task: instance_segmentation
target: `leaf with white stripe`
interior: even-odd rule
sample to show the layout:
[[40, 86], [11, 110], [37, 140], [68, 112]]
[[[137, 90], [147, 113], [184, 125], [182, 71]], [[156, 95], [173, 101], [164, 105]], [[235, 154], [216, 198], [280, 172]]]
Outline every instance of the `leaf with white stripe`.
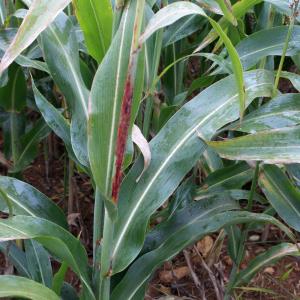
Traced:
[[290, 127], [265, 131], [241, 137], [223, 141], [207, 142], [221, 157], [232, 160], [244, 160], [263, 161], [272, 164], [281, 163], [288, 164], [300, 162], [300, 126], [293, 127]]
[[85, 85], [80, 71], [79, 54], [79, 49], [74, 27], [71, 20], [65, 14], [61, 13], [56, 19], [41, 35], [39, 41], [44, 54], [44, 58], [54, 81], [66, 99], [72, 115], [71, 128], [71, 137], [73, 150], [79, 161], [85, 166], [89, 166], [87, 151], [87, 127], [88, 109], [87, 107], [89, 92]]
[[[63, 212], [54, 202], [47, 197], [32, 186], [28, 184], [17, 179], [8, 177], [0, 176], [0, 185], [1, 189], [9, 198], [13, 207], [14, 214], [19, 215], [25, 215], [43, 218], [51, 221], [65, 228], [69, 228], [68, 227], [67, 221]], [[0, 197], [0, 209], [5, 209], [5, 203]]]
[[268, 200], [281, 218], [289, 225], [295, 229], [300, 232], [300, 193], [299, 189], [294, 186], [284, 172], [278, 167], [274, 165], [264, 165], [262, 168], [262, 172], [259, 178], [259, 183], [262, 189]]
[[[276, 56], [281, 56], [282, 54], [285, 43], [288, 30], [288, 26], [279, 26], [259, 31], [252, 34], [247, 37], [240, 42], [236, 47], [236, 49], [240, 57], [240, 59], [245, 69], [248, 69], [252, 67], [257, 63], [264, 57], [273, 55]], [[291, 56], [295, 55], [299, 53], [300, 47], [300, 26], [296, 24], [293, 28], [292, 37], [288, 45], [286, 56]]]
[[224, 129], [226, 129], [245, 132], [250, 133], [254, 133], [266, 130], [294, 126], [300, 123], [300, 94], [283, 94], [271, 100], [267, 103], [262, 106], [258, 109], [250, 113], [244, 118], [242, 122], [234, 122], [229, 126]]
[[[128, 70], [129, 59], [132, 45], [135, 17], [136, 15], [137, 1], [130, 1], [130, 5], [124, 8], [121, 24], [117, 32], [107, 53], [98, 69], [94, 79], [90, 95], [89, 112], [88, 145], [90, 162], [95, 182], [102, 193], [107, 199], [111, 199], [112, 186], [111, 186], [114, 169], [116, 150], [116, 146], [117, 134], [119, 123], [121, 107]], [[144, 83], [140, 81], [140, 84], [135, 86], [135, 90], [140, 90], [140, 86]], [[136, 80], [140, 80], [138, 75]]]
[[22, 51], [26, 49], [36, 39], [40, 33], [46, 29], [47, 27], [56, 17], [69, 3], [72, 0], [34, 0], [30, 7], [30, 8], [19, 29], [18, 32], [13, 41], [5, 53], [1, 61], [0, 68], [0, 74], [20, 55]]
[[25, 240], [29, 239], [33, 239], [39, 242], [48, 250], [61, 260], [66, 262], [80, 278], [82, 283], [85, 287], [89, 294], [87, 299], [96, 300], [90, 286], [90, 279], [88, 273], [88, 258], [85, 249], [79, 240], [66, 230], [52, 222], [40, 218], [25, 216], [18, 216], [7, 219], [0, 219], [0, 241], [9, 241], [19, 239]]
[[283, 243], [269, 249], [255, 258], [249, 262], [248, 266], [243, 270], [239, 272], [233, 284], [234, 287], [240, 286], [243, 284], [248, 284], [251, 280], [257, 273], [261, 269], [278, 261], [278, 260], [287, 256], [294, 256], [299, 257], [300, 255], [299, 249], [296, 245], [287, 243]]
[[[210, 139], [219, 128], [239, 118], [239, 109], [238, 94], [233, 76], [229, 76], [206, 89], [180, 109], [167, 123], [159, 133], [150, 143], [152, 157], [151, 164], [137, 184], [136, 180], [141, 173], [144, 164], [141, 156], [123, 181], [120, 195], [119, 210], [123, 212], [119, 216], [115, 229], [114, 242], [112, 246], [112, 252], [113, 272], [118, 272], [127, 267], [138, 254], [142, 247], [149, 218], [168, 198], [174, 191], [184, 177], [196, 163], [203, 153], [206, 147], [199, 137]], [[270, 95], [273, 83], [273, 73], [261, 71], [249, 72], [244, 73], [247, 95], [247, 104], [257, 97]]]
[[31, 278], [36, 281], [41, 283], [49, 288], [52, 288], [52, 280], [53, 278], [51, 262], [49, 253], [37, 242], [33, 240], [25, 240], [24, 242], [26, 258], [27, 258], [28, 268], [31, 274]]

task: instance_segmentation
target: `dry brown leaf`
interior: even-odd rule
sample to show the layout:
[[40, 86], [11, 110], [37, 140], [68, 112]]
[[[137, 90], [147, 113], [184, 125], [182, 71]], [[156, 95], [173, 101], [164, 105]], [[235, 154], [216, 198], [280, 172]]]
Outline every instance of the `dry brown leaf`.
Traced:
[[209, 236], [205, 236], [204, 238], [197, 243], [197, 248], [201, 254], [205, 257], [207, 256], [212, 248], [214, 243], [213, 239]]
[[174, 269], [172, 270], [174, 271], [162, 271], [159, 273], [159, 277], [162, 282], [167, 283], [171, 283], [175, 279], [179, 280], [187, 276], [190, 272], [188, 267], [186, 266], [182, 267], [181, 267]]

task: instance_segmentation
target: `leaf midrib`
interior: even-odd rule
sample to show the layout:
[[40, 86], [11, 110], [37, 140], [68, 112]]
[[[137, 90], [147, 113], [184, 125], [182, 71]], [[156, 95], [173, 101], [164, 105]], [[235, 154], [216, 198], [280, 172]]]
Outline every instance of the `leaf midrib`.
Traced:
[[[144, 192], [136, 202], [136, 206], [134, 208], [131, 212], [117, 240], [114, 248], [112, 252], [112, 259], [116, 254], [127, 231], [130, 224], [134, 218], [135, 215], [148, 192], [151, 187], [154, 183], [160, 174], [171, 159], [186, 141], [196, 132], [198, 128], [210, 118], [214, 114], [225, 106], [234, 99], [238, 97], [239, 93], [237, 93], [231, 97], [216, 109], [205, 117], [195, 126], [190, 130], [188, 132], [184, 138], [173, 148], [173, 150], [157, 171], [153, 176], [150, 182]], [[263, 83], [254, 86], [248, 87], [246, 91], [250, 90], [254, 87], [262, 86], [265, 85], [269, 85], [269, 83]]]

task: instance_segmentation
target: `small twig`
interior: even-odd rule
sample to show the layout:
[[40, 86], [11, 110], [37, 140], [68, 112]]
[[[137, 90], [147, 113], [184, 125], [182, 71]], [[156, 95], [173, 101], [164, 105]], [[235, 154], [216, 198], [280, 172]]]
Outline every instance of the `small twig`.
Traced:
[[202, 256], [197, 248], [198, 247], [194, 247], [194, 248], [196, 252], [200, 258], [202, 263], [202, 265], [207, 272], [214, 287], [217, 300], [222, 300], [224, 299], [220, 292], [219, 286], [217, 282], [217, 280], [213, 273], [206, 263]]
[[192, 265], [191, 261], [190, 256], [187, 250], [184, 250], [183, 253], [188, 267], [192, 278], [196, 286], [200, 292], [201, 294], [202, 299], [204, 300], [208, 299], [206, 297], [204, 288], [195, 272]]

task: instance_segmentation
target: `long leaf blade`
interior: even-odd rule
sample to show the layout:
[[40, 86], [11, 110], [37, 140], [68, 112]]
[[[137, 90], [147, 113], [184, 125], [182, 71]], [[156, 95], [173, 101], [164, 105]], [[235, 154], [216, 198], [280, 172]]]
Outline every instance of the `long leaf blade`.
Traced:
[[0, 297], [19, 297], [26, 298], [34, 300], [59, 300], [60, 298], [53, 291], [41, 284], [29, 279], [17, 276], [2, 275], [4, 276], [0, 276]]
[[16, 59], [18, 55], [32, 43], [38, 36], [55, 18], [68, 4], [72, 0], [35, 0], [31, 5], [27, 15], [23, 21], [19, 30], [16, 36], [4, 55], [1, 61], [0, 68], [0, 74]]
[[280, 169], [280, 168], [274, 165], [264, 165], [262, 168], [262, 172], [259, 178], [259, 183], [263, 190], [267, 198], [276, 211], [283, 220], [292, 227], [298, 231], [300, 231], [300, 191], [292, 184], [288, 178]]
[[[233, 77], [229, 77], [216, 83], [201, 93], [183, 107], [173, 116], [159, 133], [150, 143], [152, 158], [150, 166], [136, 184], [136, 180], [143, 170], [143, 159], [140, 157], [124, 180], [121, 190], [119, 208], [124, 213], [120, 214], [115, 229], [114, 244], [112, 250], [113, 271], [117, 272], [122, 270], [136, 257], [142, 246], [147, 223], [152, 213], [163, 204], [166, 199], [170, 196], [186, 174], [194, 165], [204, 151], [205, 146], [198, 136], [209, 139], [214, 135], [217, 130], [238, 117], [239, 113], [238, 95]], [[263, 71], [244, 73], [248, 98], [247, 104], [257, 97], [270, 95], [273, 83], [273, 74]], [[210, 101], [212, 96], [216, 101]]]
[[79, 21], [80, 25], [83, 30], [86, 44], [89, 52], [96, 61], [100, 64], [109, 47], [111, 42], [112, 30], [113, 16], [111, 2], [108, 0], [74, 0], [73, 2], [76, 10], [76, 14]]
[[287, 164], [300, 162], [300, 129], [299, 125], [294, 127], [290, 127], [259, 132], [260, 133], [252, 134], [246, 136], [224, 141], [208, 142], [208, 143], [221, 157], [232, 160], [246, 160], [263, 161], [266, 163], [285, 163]]

